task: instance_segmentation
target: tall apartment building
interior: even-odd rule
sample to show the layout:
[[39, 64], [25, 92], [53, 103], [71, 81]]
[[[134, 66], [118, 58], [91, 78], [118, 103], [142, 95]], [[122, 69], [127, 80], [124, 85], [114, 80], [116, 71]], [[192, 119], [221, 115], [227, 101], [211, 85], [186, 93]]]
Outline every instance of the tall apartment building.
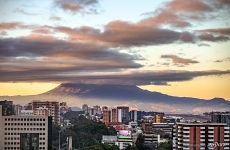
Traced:
[[155, 123], [163, 123], [163, 118], [164, 114], [156, 114], [154, 118], [155, 118]]
[[111, 114], [110, 110], [104, 110], [103, 113], [103, 121], [107, 126], [110, 122], [110, 112]]
[[97, 106], [93, 106], [94, 114], [95, 115], [100, 115], [101, 113], [101, 109], [99, 105], [95, 105]]
[[62, 115], [69, 111], [70, 109], [67, 104], [66, 102], [61, 102], [59, 108], [60, 106], [60, 115]]
[[229, 128], [226, 124], [216, 123], [179, 123], [174, 126], [173, 133], [173, 150], [229, 150], [230, 142], [230, 132]]
[[127, 123], [130, 121], [129, 112], [129, 107], [123, 106], [119, 106], [118, 108], [117, 106], [118, 114], [118, 122]]
[[54, 123], [56, 124], [60, 124], [60, 117], [59, 102], [53, 101], [34, 101], [28, 104], [29, 106], [30, 107], [31, 107], [34, 112], [39, 113], [43, 113], [43, 112], [45, 113], [46, 109], [47, 107], [48, 112], [46, 112], [46, 113], [50, 115], [48, 116], [52, 116], [53, 120]]
[[130, 121], [137, 122], [137, 110], [131, 110], [130, 113]]
[[118, 112], [117, 108], [111, 108], [111, 122], [113, 123], [117, 123], [118, 121]]
[[2, 111], [1, 112], [3, 116], [11, 115], [15, 114], [13, 102], [11, 101], [3, 100], [5, 101], [0, 101], [0, 105], [2, 106]]
[[88, 114], [89, 112], [88, 108], [89, 110], [89, 108], [87, 104], [83, 104], [82, 106], [82, 110], [83, 110], [85, 114]]
[[15, 114], [16, 115], [20, 115], [21, 111], [23, 110], [23, 106], [18, 104], [14, 106]]
[[33, 116], [13, 115], [3, 116], [2, 111], [3, 106], [0, 106], [0, 150], [49, 150], [51, 149], [52, 139], [52, 118], [47, 116]]
[[51, 110], [46, 107], [37, 107], [39, 108], [35, 108], [33, 111], [33, 115], [43, 115], [48, 116], [52, 116], [55, 114], [52, 114], [52, 110]]
[[230, 113], [220, 112], [214, 112], [212, 113], [211, 114], [211, 122], [216, 123], [227, 123], [227, 124], [230, 128]]

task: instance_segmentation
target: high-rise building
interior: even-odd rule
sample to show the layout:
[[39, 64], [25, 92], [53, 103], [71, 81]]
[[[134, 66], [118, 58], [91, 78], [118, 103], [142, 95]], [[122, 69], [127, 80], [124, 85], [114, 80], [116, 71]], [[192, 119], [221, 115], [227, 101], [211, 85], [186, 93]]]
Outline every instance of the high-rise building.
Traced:
[[61, 102], [60, 105], [60, 115], [62, 115], [69, 111], [70, 109], [67, 105], [67, 103], [65, 102]]
[[86, 115], [87, 114], [89, 113], [89, 108], [87, 104], [83, 104], [82, 107], [82, 109]]
[[88, 113], [86, 113], [90, 116], [96, 116], [101, 114], [101, 110], [100, 106], [96, 105], [96, 106], [91, 107], [93, 108], [88, 107], [87, 110], [88, 108]]
[[14, 109], [15, 115], [20, 115], [21, 112], [23, 108], [23, 106], [22, 106], [18, 104], [14, 106]]
[[94, 115], [98, 115], [101, 114], [101, 109], [99, 105], [95, 105], [97, 106], [93, 106], [94, 114]]
[[102, 109], [102, 111], [107, 110], [108, 110], [108, 107], [107, 106], [103, 106]]
[[37, 107], [39, 108], [35, 108], [33, 111], [33, 115], [43, 115], [48, 116], [52, 116], [55, 114], [52, 114], [52, 111], [46, 107]]
[[37, 112], [36, 111], [44, 110], [46, 107], [48, 110], [48, 112], [46, 112], [50, 115], [48, 116], [52, 116], [53, 120], [54, 123], [56, 124], [60, 124], [60, 107], [59, 102], [53, 101], [34, 101], [30, 103], [29, 102], [29, 107], [31, 106], [33, 111]]
[[211, 122], [216, 123], [227, 123], [227, 124], [230, 128], [230, 113], [220, 112], [214, 112], [212, 113], [211, 114]]
[[113, 123], [117, 123], [118, 121], [118, 112], [117, 108], [111, 108], [111, 122]]
[[144, 111], [137, 111], [137, 120], [139, 121], [143, 118], [144, 114]]
[[3, 100], [5, 101], [0, 101], [0, 105], [2, 106], [2, 112], [1, 112], [3, 116], [14, 115], [15, 113], [13, 102], [11, 101]]
[[130, 121], [137, 122], [137, 110], [131, 110], [130, 113]]
[[20, 115], [11, 115], [3, 116], [2, 111], [3, 106], [0, 106], [0, 150], [48, 150], [52, 149], [52, 118], [47, 116], [35, 116], [29, 115], [31, 116], [24, 115], [26, 116]]
[[163, 123], [163, 114], [156, 114], [154, 118], [155, 118], [155, 123]]
[[103, 121], [107, 126], [110, 122], [110, 112], [111, 114], [110, 110], [104, 110], [103, 113]]
[[117, 106], [118, 114], [118, 122], [127, 123], [130, 121], [129, 112], [129, 107], [125, 106], [119, 106], [118, 108]]
[[222, 150], [229, 149], [230, 143], [230, 132], [229, 128], [226, 124], [218, 123], [178, 123], [174, 126], [173, 133], [173, 149], [176, 150]]

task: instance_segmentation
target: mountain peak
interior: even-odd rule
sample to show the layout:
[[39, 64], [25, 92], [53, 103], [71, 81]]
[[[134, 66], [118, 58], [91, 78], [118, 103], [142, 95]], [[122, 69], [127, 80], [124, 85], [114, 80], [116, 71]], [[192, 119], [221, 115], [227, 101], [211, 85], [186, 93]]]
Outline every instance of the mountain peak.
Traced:
[[194, 112], [217, 111], [222, 111], [229, 110], [230, 105], [230, 101], [226, 101], [225, 99], [221, 98], [214, 98], [210, 100], [194, 98], [190, 97], [180, 97], [172, 96], [164, 94], [157, 92], [153, 92], [142, 89], [135, 85], [129, 85], [107, 84], [93, 84], [71, 83], [63, 83], [54, 89], [46, 93], [39, 95], [39, 97], [52, 97], [65, 99], [70, 100], [71, 98], [71, 102], [76, 102], [77, 106], [85, 103], [91, 105], [109, 105], [107, 106], [125, 105], [142, 110], [157, 111], [175, 112], [188, 113]]

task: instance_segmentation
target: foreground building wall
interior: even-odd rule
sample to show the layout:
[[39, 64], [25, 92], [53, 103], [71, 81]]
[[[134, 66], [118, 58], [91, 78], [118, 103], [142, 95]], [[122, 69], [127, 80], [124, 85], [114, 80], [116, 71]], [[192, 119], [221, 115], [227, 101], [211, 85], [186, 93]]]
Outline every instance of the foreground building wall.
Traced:
[[18, 116], [14, 115], [8, 116], [2, 116], [2, 106], [0, 106], [0, 150], [22, 150], [20, 149], [27, 150], [32, 150], [30, 149], [37, 150], [48, 150], [51, 148], [52, 136], [52, 118], [51, 118], [47, 116]]
[[230, 133], [229, 128], [226, 124], [216, 123], [178, 123], [178, 124], [174, 126], [173, 137], [173, 149], [176, 150], [229, 150], [230, 148]]

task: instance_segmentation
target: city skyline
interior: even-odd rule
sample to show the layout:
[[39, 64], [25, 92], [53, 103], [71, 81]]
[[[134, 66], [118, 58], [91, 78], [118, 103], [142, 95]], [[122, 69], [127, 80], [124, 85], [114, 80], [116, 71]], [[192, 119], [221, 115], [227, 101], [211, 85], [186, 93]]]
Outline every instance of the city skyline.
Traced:
[[184, 96], [208, 99], [220, 97], [230, 100], [230, 50], [230, 36], [229, 11], [230, 4], [228, 0], [193, 0], [189, 1], [180, 0], [132, 1], [110, 0], [58, 0], [44, 1], [34, 0], [29, 3], [25, 0], [12, 0], [6, 1], [0, 0], [1, 7], [0, 14], [0, 75], [0, 96], [7, 95], [11, 96], [18, 95], [33, 95], [47, 92], [62, 83], [76, 83], [119, 84], [137, 85], [143, 89], [159, 92], [175, 96]]

